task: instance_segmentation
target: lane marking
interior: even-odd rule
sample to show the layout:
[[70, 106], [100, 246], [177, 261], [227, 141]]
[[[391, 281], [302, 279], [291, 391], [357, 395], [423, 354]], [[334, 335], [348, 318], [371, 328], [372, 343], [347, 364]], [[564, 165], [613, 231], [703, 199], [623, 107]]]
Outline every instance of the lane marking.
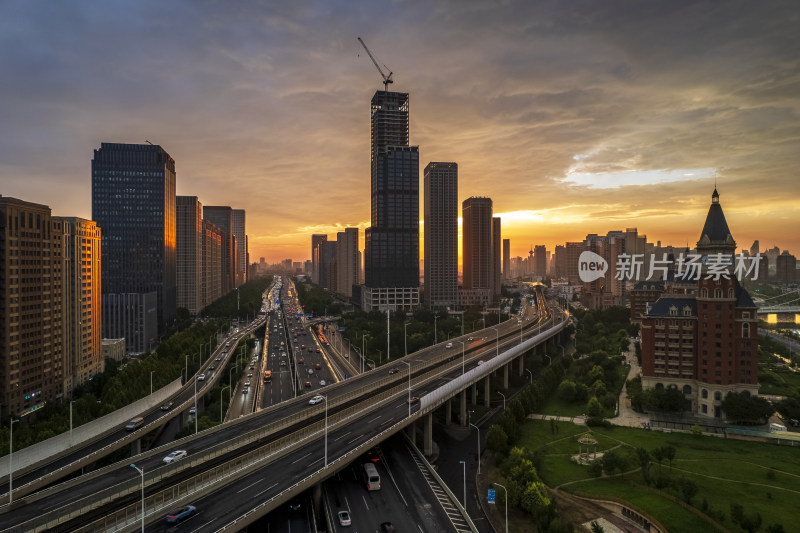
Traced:
[[255, 497], [254, 498], [259, 496], [270, 490], [278, 485], [278, 483], [276, 483], [253, 496]]
[[311, 452], [310, 452], [305, 455], [297, 459], [290, 464], [294, 464], [311, 455]]
[[261, 482], [263, 480], [259, 480], [237, 491], [237, 494], [242, 492], [255, 485]]
[[339, 437], [338, 437], [333, 441], [337, 441], [353, 432], [349, 431], [346, 433], [345, 433]]

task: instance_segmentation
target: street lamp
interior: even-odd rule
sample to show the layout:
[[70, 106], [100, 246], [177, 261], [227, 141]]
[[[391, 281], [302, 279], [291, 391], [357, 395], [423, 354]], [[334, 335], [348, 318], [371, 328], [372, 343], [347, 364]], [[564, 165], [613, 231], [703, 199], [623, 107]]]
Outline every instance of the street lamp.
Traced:
[[327, 428], [328, 399], [327, 396], [321, 395], [325, 402], [325, 418], [324, 449], [324, 465], [326, 468], [328, 463], [327, 448], [327, 440], [328, 442], [327, 433], [328, 429]]
[[72, 406], [75, 402], [74, 400], [70, 402], [70, 444], [72, 444], [73, 432], [73, 411]]
[[543, 355], [548, 358], [548, 367], [551, 363], [551, 357], [549, 355], [545, 354]]
[[437, 323], [438, 315], [434, 314], [434, 344], [437, 344], [438, 342], [437, 331]]
[[463, 341], [456, 341], [461, 343], [462, 345], [462, 375], [466, 374], [465, 373], [465, 342]]
[[531, 371], [529, 369], [525, 368], [524, 370], [530, 375], [530, 383], [532, 383], [533, 375]]
[[466, 499], [466, 462], [460, 459], [459, 463], [462, 464], [463, 476], [463, 506], [466, 513], [467, 502]]
[[226, 385], [221, 389], [220, 394], [220, 423], [224, 422], [222, 411], [223, 402], [222, 401], [222, 394], [226, 388], [227, 390], [228, 388], [229, 396], [229, 403], [230, 405], [231, 397], [231, 389], [230, 385]]
[[16, 420], [12, 418], [10, 421], [10, 433], [9, 446], [10, 450], [9, 457], [9, 504], [11, 504], [13, 500], [13, 424], [19, 422], [19, 419]]
[[508, 517], [507, 513], [508, 505], [507, 491], [506, 487], [496, 482], [492, 485], [497, 486], [503, 488], [505, 492], [505, 499], [504, 497], [505, 503], [505, 533], [508, 533]]
[[480, 436], [480, 429], [476, 425], [469, 422], [469, 425], [473, 427], [477, 430], [477, 435], [478, 439], [477, 444], [477, 456], [478, 470], [478, 474], [480, 474], [480, 449], [481, 445]]
[[185, 364], [186, 382], [188, 382], [188, 354], [185, 354]]
[[141, 532], [144, 533], [145, 508], [144, 485], [144, 470], [139, 468], [134, 464], [130, 464], [130, 466], [139, 472], [141, 476], [141, 504], [142, 508], [141, 521]]
[[506, 398], [504, 394], [498, 391], [498, 394], [502, 396], [503, 400], [503, 410], [507, 409], [506, 408]]
[[404, 325], [404, 355], [406, 356], [408, 355], [407, 346], [407, 329], [408, 323], [407, 321]]
[[198, 430], [197, 421], [198, 417], [197, 406], [197, 377], [194, 381], [194, 393], [195, 421], [195, 435], [197, 435]]
[[152, 380], [153, 374], [155, 371], [151, 371], [150, 374], [150, 393], [152, 396], [153, 392], [153, 384]]
[[494, 329], [496, 331], [497, 339], [497, 343], [496, 356], [499, 356], [499, 325], [497, 326], [493, 326], [492, 329]]
[[408, 367], [408, 416], [410, 419], [411, 413], [411, 363], [405, 361], [401, 361], [402, 363], [407, 365]]

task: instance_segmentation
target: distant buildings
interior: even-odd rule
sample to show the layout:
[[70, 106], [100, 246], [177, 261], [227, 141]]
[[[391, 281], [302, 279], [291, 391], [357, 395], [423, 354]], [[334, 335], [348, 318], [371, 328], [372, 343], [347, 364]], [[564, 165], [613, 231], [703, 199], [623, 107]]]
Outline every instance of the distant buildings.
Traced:
[[492, 254], [493, 250], [492, 241], [493, 234], [492, 221], [492, 199], [485, 197], [469, 197], [462, 202], [462, 220], [463, 282], [462, 301], [463, 305], [479, 304], [484, 305], [489, 304], [494, 288], [494, 270]]
[[[158, 300], [157, 310], [158, 327], [162, 328], [173, 322], [176, 308], [176, 187], [175, 162], [164, 149], [157, 145], [102, 143], [100, 149], [95, 150], [92, 162], [92, 218], [102, 230], [102, 295], [157, 292]], [[126, 298], [104, 299], [103, 306]], [[104, 337], [119, 337], [108, 330], [104, 330]], [[124, 314], [120, 311], [110, 313], [117, 316]], [[147, 332], [156, 338], [158, 332]]]
[[232, 232], [235, 238], [236, 248], [235, 287], [241, 286], [247, 281], [248, 247], [246, 232], [246, 213], [244, 209], [232, 209]]
[[355, 228], [347, 228], [342, 232], [337, 232], [336, 249], [336, 293], [349, 300], [352, 296], [353, 286], [359, 285], [360, 264], [359, 241], [359, 229]]
[[784, 251], [776, 257], [775, 264], [775, 280], [779, 282], [790, 283], [797, 281], [797, 259], [786, 251]]
[[176, 196], [176, 229], [177, 257], [176, 262], [177, 276], [177, 306], [187, 309], [191, 314], [196, 314], [208, 303], [203, 300], [203, 207], [196, 196]]
[[409, 145], [409, 93], [377, 91], [371, 100], [371, 226], [366, 229], [364, 258], [365, 284], [361, 288], [359, 296], [362, 309], [415, 309], [419, 304], [419, 159], [418, 147]]
[[221, 286], [222, 294], [226, 294], [231, 291], [236, 287], [236, 275], [238, 270], [236, 262], [237, 258], [237, 250], [236, 237], [233, 231], [233, 209], [229, 206], [203, 206], [203, 218], [211, 222], [217, 226], [221, 234], [221, 251], [222, 271]]
[[[691, 291], [682, 288], [686, 281], [665, 281], [664, 292], [654, 303], [648, 303], [646, 312], [641, 316], [642, 358], [642, 383], [645, 388], [673, 388], [681, 391], [690, 402], [692, 411], [699, 415], [718, 418], [723, 417], [722, 402], [728, 392], [758, 394], [758, 341], [756, 307], [746, 290], [740, 286], [735, 276], [726, 277], [715, 275], [711, 265], [716, 254], [735, 254], [736, 244], [730, 232], [720, 204], [718, 192], [714, 190], [712, 201], [697, 247], [697, 253], [706, 258]], [[655, 289], [661, 284], [652, 284]]]
[[455, 307], [458, 303], [458, 164], [453, 162], [430, 162], [424, 170], [424, 292], [425, 304], [432, 308], [440, 308]]

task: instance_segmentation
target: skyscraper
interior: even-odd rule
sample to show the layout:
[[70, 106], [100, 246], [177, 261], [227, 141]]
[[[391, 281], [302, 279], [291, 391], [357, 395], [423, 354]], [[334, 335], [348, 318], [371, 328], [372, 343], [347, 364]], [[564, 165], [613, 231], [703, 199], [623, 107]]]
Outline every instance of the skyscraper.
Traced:
[[69, 372], [64, 363], [62, 323], [63, 289], [63, 251], [61, 222], [52, 220], [50, 207], [7, 197], [0, 197], [0, 305], [0, 416], [23, 416], [47, 402], [64, 398], [64, 375]]
[[177, 283], [177, 306], [187, 309], [191, 314], [197, 314], [203, 307], [202, 285], [203, 271], [203, 220], [202, 213], [203, 207], [196, 196], [176, 196], [176, 203]]
[[320, 245], [327, 241], [327, 234], [312, 234], [311, 245], [312, 268], [311, 279], [313, 283], [319, 284], [320, 280], [319, 262], [320, 252]]
[[102, 294], [146, 293], [156, 291], [158, 300], [157, 312], [159, 328], [171, 324], [175, 316], [176, 302], [176, 185], [175, 162], [161, 146], [112, 143], [101, 143], [101, 149], [95, 150], [92, 162], [92, 218], [102, 230]]
[[202, 248], [202, 301], [201, 308], [205, 307], [222, 296], [222, 273], [223, 269], [222, 258], [222, 233], [219, 227], [204, 218], [202, 222], [203, 233]]
[[466, 305], [477, 303], [487, 304], [490, 300], [493, 287], [492, 278], [492, 199], [485, 197], [470, 197], [462, 202], [463, 278], [463, 284], [462, 303]]
[[510, 245], [510, 239], [502, 239], [503, 251], [503, 263], [502, 276], [504, 280], [512, 279], [511, 270]]
[[236, 239], [236, 255], [237, 259], [236, 264], [236, 279], [235, 284], [237, 287], [243, 284], [247, 281], [246, 271], [247, 263], [246, 217], [245, 209], [232, 209], [232, 232]]
[[534, 278], [544, 279], [546, 276], [547, 256], [546, 245], [536, 245], [534, 248], [534, 254], [533, 258], [534, 262], [533, 269], [533, 274]]
[[498, 301], [501, 294], [501, 243], [502, 239], [501, 226], [501, 218], [497, 216], [493, 216], [492, 221], [491, 259], [491, 286], [490, 299], [493, 301]]
[[336, 292], [342, 296], [349, 299], [352, 295], [352, 289], [354, 285], [358, 285], [359, 271], [359, 232], [358, 228], [345, 228], [345, 232], [337, 232], [336, 251], [337, 279], [336, 288]]
[[409, 146], [409, 100], [408, 93], [377, 91], [371, 100], [371, 227], [365, 231], [365, 286], [361, 296], [362, 308], [367, 310], [378, 309], [413, 309], [419, 305], [419, 162], [418, 146]]
[[457, 163], [430, 162], [424, 170], [424, 289], [425, 303], [431, 308], [441, 308], [458, 305], [458, 169]]
[[218, 227], [222, 236], [221, 250], [222, 272], [221, 286], [222, 296], [233, 290], [236, 286], [236, 257], [237, 253], [235, 241], [235, 236], [233, 232], [233, 211], [231, 207], [227, 206], [203, 206], [203, 218], [208, 220]]

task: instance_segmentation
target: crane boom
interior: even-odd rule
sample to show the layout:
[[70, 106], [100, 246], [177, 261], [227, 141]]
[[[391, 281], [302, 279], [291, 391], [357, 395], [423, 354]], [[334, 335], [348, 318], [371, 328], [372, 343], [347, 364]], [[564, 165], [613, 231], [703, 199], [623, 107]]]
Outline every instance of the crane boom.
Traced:
[[365, 50], [383, 79], [385, 91], [388, 91], [388, 84], [393, 83], [391, 70], [387, 76], [383, 70], [362, 39], [358, 37], [359, 42]]

